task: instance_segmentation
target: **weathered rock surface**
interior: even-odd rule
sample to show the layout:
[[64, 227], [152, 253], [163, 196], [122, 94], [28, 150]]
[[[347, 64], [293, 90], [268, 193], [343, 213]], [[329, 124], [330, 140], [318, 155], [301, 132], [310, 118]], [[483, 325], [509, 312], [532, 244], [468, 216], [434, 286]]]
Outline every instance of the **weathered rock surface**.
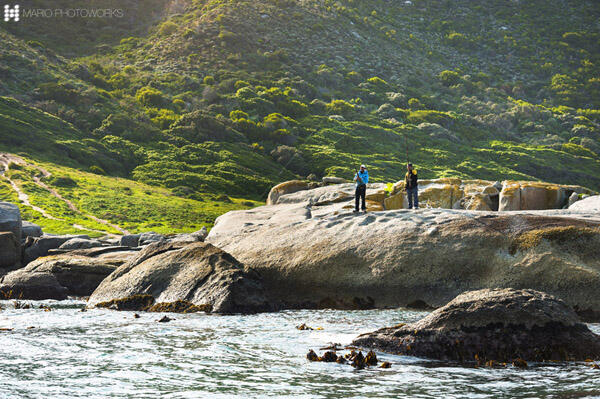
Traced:
[[600, 195], [593, 196], [587, 197], [583, 199], [572, 204], [569, 208], [570, 210], [588, 212], [596, 212], [600, 213]]
[[21, 238], [24, 239], [28, 237], [39, 237], [43, 235], [43, 233], [42, 228], [38, 225], [34, 223], [27, 221], [23, 221], [22, 224], [22, 233]]
[[135, 256], [139, 252], [120, 247], [106, 247], [73, 251], [68, 254], [44, 257], [31, 262], [24, 268], [11, 272], [0, 280], [0, 291], [7, 297], [36, 300], [45, 299], [65, 299], [68, 295], [79, 296], [89, 296], [106, 276], [113, 272], [116, 268]]
[[0, 269], [10, 268], [18, 264], [20, 257], [20, 242], [17, 240], [12, 232], [0, 232]]
[[565, 303], [547, 294], [532, 290], [498, 289], [493, 291], [488, 289], [463, 293], [444, 306], [415, 323], [386, 328], [359, 336], [352, 344], [357, 346], [377, 349], [385, 352], [444, 360], [455, 360], [463, 362], [485, 362], [489, 360], [508, 362], [518, 359], [531, 361], [600, 359], [600, 338], [579, 321], [577, 314]]
[[253, 269], [247, 269], [229, 254], [210, 244], [201, 242], [190, 244], [171, 242], [159, 242], [150, 245], [144, 249], [132, 260], [120, 267], [103, 281], [90, 297], [88, 306], [94, 306], [99, 303], [140, 294], [151, 295], [158, 302], [171, 302], [182, 300], [198, 305], [211, 305], [213, 312], [220, 313], [250, 313], [272, 309], [265, 296], [260, 276]]
[[33, 237], [28, 237], [25, 242], [24, 247], [24, 252], [23, 263], [27, 264], [36, 259], [48, 255], [49, 250], [56, 249], [58, 248], [66, 242], [74, 238], [77, 238], [89, 240], [89, 236], [85, 235], [73, 235], [53, 236], [47, 235], [49, 236]]
[[268, 194], [266, 204], [276, 204], [279, 198], [283, 195], [293, 193], [298, 191], [307, 190], [309, 187], [309, 183], [305, 181], [297, 180], [290, 181], [284, 182], [273, 187]]
[[16, 241], [16, 244], [11, 240], [9, 236], [4, 236], [1, 244], [0, 245], [0, 268], [6, 268], [11, 267], [20, 262], [21, 258], [21, 243], [20, 238], [22, 234], [21, 229], [22, 224], [19, 207], [13, 204], [6, 202], [0, 202], [0, 232], [10, 232]]
[[244, 264], [257, 270], [262, 275], [269, 301], [283, 300], [288, 307], [378, 308], [404, 306], [419, 300], [435, 307], [442, 306], [461, 292], [480, 289], [513, 287], [537, 289], [555, 295], [581, 311], [600, 311], [600, 219], [600, 215], [561, 210], [497, 212], [433, 209], [384, 211], [357, 215], [343, 209], [344, 203], [317, 206], [306, 203], [258, 207], [251, 210], [230, 212], [218, 218], [206, 241], [230, 253]]
[[69, 250], [86, 249], [99, 247], [103, 246], [102, 242], [97, 240], [81, 238], [72, 238], [60, 245], [58, 249]]
[[144, 246], [148, 245], [152, 243], [163, 241], [165, 240], [165, 236], [164, 235], [153, 232], [147, 232], [141, 234], [139, 240], [139, 246]]
[[127, 235], [123, 235], [120, 239], [120, 245], [125, 246], [131, 247], [135, 247], [139, 246], [139, 243], [141, 234], [131, 234]]

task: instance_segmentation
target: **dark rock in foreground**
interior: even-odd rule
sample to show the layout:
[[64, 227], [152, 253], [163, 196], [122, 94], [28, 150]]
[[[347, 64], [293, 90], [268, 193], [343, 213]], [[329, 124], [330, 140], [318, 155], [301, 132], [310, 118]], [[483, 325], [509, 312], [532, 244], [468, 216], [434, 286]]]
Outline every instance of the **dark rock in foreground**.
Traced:
[[141, 251], [137, 257], [120, 267], [103, 281], [89, 299], [88, 306], [96, 306], [102, 302], [109, 302], [119, 298], [125, 298], [137, 295], [149, 295], [159, 303], [166, 303], [178, 301], [186, 301], [198, 306], [210, 305], [214, 313], [249, 313], [272, 310], [265, 297], [260, 275], [252, 269], [247, 269], [229, 254], [210, 244], [199, 242], [190, 244], [177, 242], [162, 241], [150, 245]]
[[509, 362], [519, 358], [529, 361], [555, 361], [600, 359], [600, 338], [579, 321], [577, 314], [563, 302], [547, 294], [532, 290], [497, 289], [493, 290], [486, 289], [463, 293], [447, 304], [415, 323], [386, 328], [359, 336], [352, 344], [358, 346], [372, 348], [391, 353], [443, 360], [452, 360], [464, 362], [485, 362], [490, 360]]
[[0, 293], [5, 297], [19, 299], [29, 299], [34, 300], [50, 299], [65, 300], [69, 295], [76, 296], [89, 296], [98, 286], [102, 280], [137, 253], [126, 248], [120, 247], [104, 247], [72, 251], [68, 254], [43, 257], [32, 262], [25, 267], [9, 273], [0, 280]]

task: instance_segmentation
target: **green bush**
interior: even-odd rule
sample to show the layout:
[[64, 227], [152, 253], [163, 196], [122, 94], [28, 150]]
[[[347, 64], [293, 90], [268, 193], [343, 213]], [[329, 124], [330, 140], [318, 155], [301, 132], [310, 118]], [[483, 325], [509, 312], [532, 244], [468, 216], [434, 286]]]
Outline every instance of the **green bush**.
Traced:
[[461, 79], [459, 73], [458, 73], [454, 71], [447, 70], [443, 70], [439, 75], [440, 80], [441, 80], [444, 85], [449, 86], [455, 85], [459, 83]]
[[96, 165], [92, 165], [90, 168], [90, 172], [94, 173], [95, 174], [102, 175], [106, 175], [106, 172], [100, 167]]
[[137, 91], [136, 96], [137, 101], [141, 104], [147, 107], [155, 107], [159, 108], [166, 104], [166, 99], [164, 95], [160, 90], [150, 87], [143, 87]]
[[160, 36], [168, 36], [172, 34], [177, 31], [178, 25], [171, 21], [166, 21], [160, 25], [158, 32]]
[[355, 113], [355, 106], [352, 104], [344, 100], [333, 100], [328, 104], [326, 106], [326, 112], [331, 115], [335, 115], [350, 116]]

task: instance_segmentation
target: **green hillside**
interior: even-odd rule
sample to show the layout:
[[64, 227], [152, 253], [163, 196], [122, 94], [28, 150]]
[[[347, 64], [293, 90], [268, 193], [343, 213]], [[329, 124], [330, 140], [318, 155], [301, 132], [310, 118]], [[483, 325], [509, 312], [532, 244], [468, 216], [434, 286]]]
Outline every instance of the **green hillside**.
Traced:
[[[180, 197], [195, 201], [211, 195], [224, 194], [261, 201], [272, 184], [296, 177], [335, 175], [349, 177], [357, 164], [366, 162], [375, 181], [396, 181], [403, 173], [406, 151], [424, 178], [457, 176], [487, 179], [530, 179], [582, 185], [600, 190], [600, 19], [600, 4], [593, 0], [574, 0], [570, 2], [482, 0], [415, 0], [409, 1], [359, 0], [150, 1], [142, 8], [137, 2], [85, 1], [90, 7], [123, 7], [125, 18], [114, 21], [74, 18], [58, 25], [52, 18], [0, 25], [0, 151], [18, 152], [31, 159], [107, 176], [122, 177], [169, 189]], [[31, 1], [21, 7], [41, 5], [43, 1]]]

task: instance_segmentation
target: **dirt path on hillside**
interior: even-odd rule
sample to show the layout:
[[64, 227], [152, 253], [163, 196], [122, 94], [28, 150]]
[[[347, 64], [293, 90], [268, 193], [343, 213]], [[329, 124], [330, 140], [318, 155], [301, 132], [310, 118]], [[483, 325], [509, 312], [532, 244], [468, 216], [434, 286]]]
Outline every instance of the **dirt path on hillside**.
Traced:
[[[41, 214], [46, 218], [54, 220], [66, 221], [52, 215], [45, 210], [32, 204], [31, 203], [27, 194], [21, 190], [15, 182], [8, 177], [5, 173], [8, 169], [8, 165], [12, 162], [22, 165], [35, 167], [45, 177], [50, 177], [51, 173], [39, 166], [27, 163], [21, 158], [12, 154], [6, 153], [0, 153], [0, 176], [3, 176], [11, 185], [13, 189], [17, 192], [19, 200], [25, 205], [30, 207]], [[127, 230], [106, 220], [97, 217], [93, 215], [83, 213], [69, 200], [65, 198], [54, 189], [45, 184], [38, 176], [32, 177], [36, 184], [47, 191], [56, 198], [65, 203], [71, 211], [93, 220], [99, 223], [110, 227], [124, 234], [130, 234]], [[106, 231], [97, 230], [76, 224], [72, 224], [73, 227], [80, 230], [94, 231], [99, 233], [108, 234]]]

